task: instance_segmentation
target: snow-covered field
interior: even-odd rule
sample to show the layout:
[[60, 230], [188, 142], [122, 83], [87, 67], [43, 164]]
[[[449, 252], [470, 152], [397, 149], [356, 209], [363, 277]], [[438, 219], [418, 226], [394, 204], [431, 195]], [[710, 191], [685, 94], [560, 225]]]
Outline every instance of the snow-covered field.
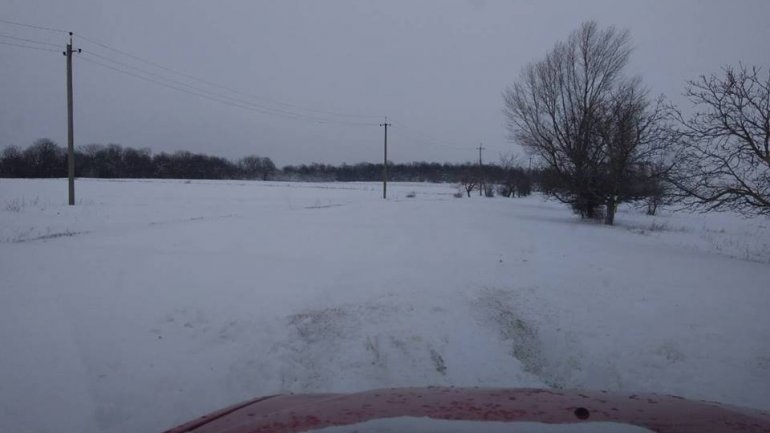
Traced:
[[313, 184], [224, 181], [114, 181], [78, 180], [78, 206], [67, 207], [65, 180], [0, 180], [0, 432], [157, 432], [209, 411], [253, 396], [281, 392], [345, 391], [404, 385], [450, 385], [564, 387], [666, 393], [768, 409], [770, 396], [770, 221], [723, 214], [699, 215], [665, 212], [655, 218], [624, 208], [613, 228], [579, 221], [565, 206], [536, 197], [521, 199], [452, 198], [453, 185], [391, 184], [391, 199], [383, 202], [378, 183]]

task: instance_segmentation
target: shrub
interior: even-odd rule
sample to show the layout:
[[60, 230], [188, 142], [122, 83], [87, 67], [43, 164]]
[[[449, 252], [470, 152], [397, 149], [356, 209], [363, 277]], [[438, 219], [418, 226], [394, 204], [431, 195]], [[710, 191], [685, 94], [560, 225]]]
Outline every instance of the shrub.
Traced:
[[483, 188], [484, 192], [484, 195], [489, 198], [494, 197], [495, 195], [494, 189], [494, 185], [488, 184], [484, 184]]

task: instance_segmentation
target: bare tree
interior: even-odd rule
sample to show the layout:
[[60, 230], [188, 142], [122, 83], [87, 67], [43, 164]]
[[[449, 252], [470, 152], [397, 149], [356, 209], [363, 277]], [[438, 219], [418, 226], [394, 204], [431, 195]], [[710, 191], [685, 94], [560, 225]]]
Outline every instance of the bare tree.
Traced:
[[631, 52], [629, 32], [618, 32], [613, 26], [601, 31], [595, 22], [587, 22], [569, 36], [567, 42], [559, 42], [543, 61], [526, 66], [519, 81], [504, 92], [504, 111], [510, 136], [543, 161], [563, 188], [549, 188], [551, 194], [561, 201], [569, 204], [583, 217], [593, 218], [601, 200], [593, 192], [597, 187], [591, 168], [601, 156], [602, 149], [598, 147], [596, 138], [599, 115], [617, 81], [622, 79], [621, 74]]
[[654, 103], [650, 103], [646, 90], [642, 88], [639, 79], [633, 79], [620, 84], [613, 92], [613, 96], [605, 107], [606, 111], [600, 117], [598, 146], [603, 149], [603, 156], [597, 160], [599, 165], [595, 171], [601, 180], [599, 190], [595, 191], [601, 198], [605, 207], [605, 223], [613, 224], [618, 204], [647, 198], [662, 193], [663, 179], [671, 170], [672, 164], [670, 152], [679, 137], [670, 124], [670, 112], [661, 97]]
[[476, 190], [481, 188], [480, 183], [478, 180], [478, 176], [474, 173], [466, 173], [461, 177], [460, 182], [462, 186], [465, 190], [468, 197], [470, 197], [472, 191]]
[[238, 161], [238, 166], [245, 176], [250, 179], [258, 179], [267, 180], [276, 171], [276, 167], [270, 158], [251, 155], [252, 156], [247, 156]]
[[508, 152], [500, 155], [499, 159], [500, 161], [500, 165], [504, 171], [504, 175], [502, 180], [502, 184], [499, 191], [500, 194], [506, 197], [513, 197], [515, 196], [518, 177], [517, 175], [520, 168], [518, 155], [512, 152]]
[[675, 167], [675, 162], [665, 162], [658, 161], [644, 167], [643, 172], [645, 178], [644, 182], [645, 196], [642, 204], [646, 210], [647, 215], [656, 215], [658, 208], [663, 205], [670, 205], [677, 201], [673, 192], [674, 186], [667, 180], [671, 176]]
[[568, 204], [584, 218], [593, 218], [599, 215], [600, 207], [604, 206], [605, 223], [613, 225], [615, 211], [619, 203], [639, 198], [641, 191], [637, 185], [643, 164], [664, 147], [660, 139], [665, 137], [665, 129], [658, 124], [664, 117], [663, 103], [650, 104], [648, 96], [639, 79], [626, 77], [623, 73], [631, 52], [630, 34], [626, 31], [618, 31], [613, 26], [603, 30], [594, 22], [586, 22], [564, 42], [558, 42], [545, 59], [525, 68], [518, 82], [504, 92], [504, 110], [511, 139], [524, 146], [544, 163], [548, 176], [545, 192]]
[[764, 75], [759, 67], [748, 68], [742, 65], [737, 68], [726, 67], [722, 75], [703, 76], [688, 83], [686, 94], [696, 108], [695, 114], [688, 118], [678, 115], [686, 139], [678, 173], [672, 180], [686, 204], [693, 208], [706, 211], [722, 209], [734, 210], [747, 215], [770, 215], [770, 71]]

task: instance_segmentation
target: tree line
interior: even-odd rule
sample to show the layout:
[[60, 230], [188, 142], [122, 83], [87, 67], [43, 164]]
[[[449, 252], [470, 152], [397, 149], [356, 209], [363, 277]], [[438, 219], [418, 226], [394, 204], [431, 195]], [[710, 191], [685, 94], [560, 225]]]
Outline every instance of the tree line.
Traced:
[[[100, 178], [167, 178], [190, 179], [243, 179], [305, 181], [378, 181], [382, 179], [383, 164], [366, 163], [331, 165], [318, 163], [286, 166], [280, 169], [267, 157], [247, 156], [234, 162], [225, 158], [183, 151], [172, 153], [161, 153], [153, 155], [149, 149], [136, 149], [115, 144], [105, 145], [91, 144], [77, 148], [75, 155], [75, 173], [77, 177]], [[538, 175], [511, 164], [492, 164], [481, 167], [470, 163], [444, 163], [426, 162], [396, 163], [388, 162], [389, 179], [393, 181], [460, 183], [483, 178], [489, 183], [509, 185], [508, 190], [516, 191], [515, 182]], [[0, 156], [0, 178], [58, 178], [67, 176], [66, 150], [49, 139], [41, 139], [25, 149], [12, 146], [5, 148]]]
[[[75, 152], [75, 177], [108, 178], [169, 178], [192, 179], [259, 179], [266, 180], [272, 177], [278, 170], [269, 157], [248, 156], [234, 162], [225, 158], [182, 151], [171, 153], [161, 153], [153, 155], [149, 149], [136, 149], [115, 144], [104, 145], [92, 144], [77, 148]], [[67, 176], [67, 159], [66, 150], [49, 139], [41, 139], [25, 149], [21, 149], [15, 146], [6, 147], [0, 155], [0, 177], [11, 178], [55, 178]]]
[[722, 75], [703, 76], [687, 83], [685, 93], [692, 105], [694, 115], [688, 116], [663, 98], [652, 98], [640, 78], [626, 73], [631, 51], [630, 33], [611, 27], [602, 30], [595, 22], [585, 22], [564, 41], [558, 42], [544, 58], [525, 67], [517, 81], [503, 92], [504, 111], [511, 140], [524, 146], [542, 168], [540, 186], [543, 192], [567, 204], [583, 218], [602, 218], [606, 224], [613, 224], [618, 204], [646, 200], [649, 213], [654, 213], [659, 204], [676, 201], [695, 210], [731, 209], [747, 214], [770, 214], [770, 74], [763, 74], [758, 67], [726, 67]]

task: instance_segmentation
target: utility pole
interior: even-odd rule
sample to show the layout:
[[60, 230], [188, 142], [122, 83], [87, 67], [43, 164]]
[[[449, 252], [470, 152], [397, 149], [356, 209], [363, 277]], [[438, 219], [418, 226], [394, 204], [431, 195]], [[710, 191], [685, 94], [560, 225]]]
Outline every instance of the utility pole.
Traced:
[[479, 188], [480, 196], [484, 195], [483, 194], [483, 186], [484, 188], [483, 179], [482, 156], [482, 151], [485, 149], [481, 143], [480, 143], [477, 149], [479, 150]]
[[477, 148], [479, 151], [479, 167], [483, 166], [482, 165], [482, 151], [485, 149], [481, 143], [480, 143], [478, 147]]
[[387, 199], [387, 180], [388, 176], [387, 169], [387, 128], [392, 125], [387, 122], [387, 115], [385, 118], [385, 122], [380, 124], [380, 126], [384, 127], [384, 152], [383, 175], [383, 199]]
[[72, 71], [72, 56], [73, 52], [81, 52], [81, 49], [73, 50], [73, 43], [72, 41], [73, 33], [69, 31], [69, 42], [66, 47], [66, 51], [63, 53], [66, 57], [67, 75], [67, 98], [68, 120], [68, 204], [71, 206], [75, 204], [75, 195], [74, 176], [75, 172], [74, 149], [74, 130], [73, 107], [73, 94]]

